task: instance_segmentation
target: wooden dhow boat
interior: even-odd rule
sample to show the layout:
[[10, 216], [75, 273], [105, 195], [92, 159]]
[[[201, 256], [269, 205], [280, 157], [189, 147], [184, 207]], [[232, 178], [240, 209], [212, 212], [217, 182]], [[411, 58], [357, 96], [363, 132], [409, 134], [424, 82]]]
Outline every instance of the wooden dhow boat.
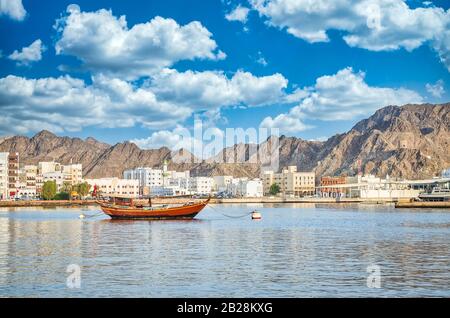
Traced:
[[136, 205], [134, 200], [130, 198], [116, 197], [111, 197], [109, 201], [97, 201], [104, 213], [114, 219], [134, 219], [157, 220], [182, 219], [192, 219], [209, 203], [210, 198], [198, 203], [191, 201], [181, 205], [176, 206], [164, 205], [152, 206], [151, 199], [148, 199], [149, 205]]

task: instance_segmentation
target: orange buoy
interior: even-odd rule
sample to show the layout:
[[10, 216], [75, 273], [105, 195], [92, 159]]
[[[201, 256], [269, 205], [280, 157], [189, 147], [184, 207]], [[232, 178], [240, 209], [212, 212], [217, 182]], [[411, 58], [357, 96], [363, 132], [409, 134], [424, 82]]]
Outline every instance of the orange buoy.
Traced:
[[253, 220], [258, 220], [262, 219], [262, 217], [261, 213], [255, 210], [255, 211], [252, 212], [251, 216]]

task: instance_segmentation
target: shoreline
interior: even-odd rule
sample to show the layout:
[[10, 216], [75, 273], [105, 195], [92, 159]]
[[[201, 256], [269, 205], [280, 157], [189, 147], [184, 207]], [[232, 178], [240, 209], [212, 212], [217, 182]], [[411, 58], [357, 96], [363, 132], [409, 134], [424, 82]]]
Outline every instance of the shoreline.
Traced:
[[[346, 198], [337, 199], [333, 198], [274, 198], [265, 197], [261, 198], [246, 198], [218, 199], [212, 198], [209, 204], [217, 205], [224, 204], [287, 204], [298, 203], [321, 204], [361, 204], [372, 205], [395, 204], [395, 208], [450, 208], [450, 202], [413, 202], [398, 200], [380, 198], [376, 199]], [[97, 205], [96, 200], [55, 200], [53, 201], [0, 201], [0, 208], [17, 207], [58, 207], [81, 206], [93, 206]], [[188, 199], [183, 198], [160, 198], [151, 200], [155, 204], [184, 204]], [[135, 202], [142, 204], [146, 204], [148, 200], [136, 200]], [[201, 201], [204, 199], [190, 199], [196, 201]]]

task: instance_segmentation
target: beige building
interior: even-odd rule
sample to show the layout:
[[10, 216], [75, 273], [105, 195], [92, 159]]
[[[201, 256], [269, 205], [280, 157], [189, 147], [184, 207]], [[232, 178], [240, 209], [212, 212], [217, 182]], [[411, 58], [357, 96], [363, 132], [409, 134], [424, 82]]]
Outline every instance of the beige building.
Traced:
[[61, 165], [58, 163], [53, 161], [51, 162], [39, 162], [38, 165], [38, 174], [43, 175], [48, 173], [61, 172]]
[[267, 195], [270, 193], [270, 188], [272, 184], [277, 184], [280, 188], [281, 193], [285, 195], [303, 196], [308, 195], [313, 195], [315, 192], [315, 172], [298, 172], [296, 166], [289, 166], [282, 169], [281, 173], [275, 173], [272, 171], [268, 171], [264, 172], [262, 177], [263, 181], [263, 186], [264, 194]]
[[7, 199], [8, 197], [8, 181], [9, 183], [8, 174], [8, 159], [9, 153], [5, 152], [1, 152], [0, 155], [0, 199]]
[[82, 164], [70, 164], [68, 165], [64, 165], [60, 168], [63, 168], [61, 169], [64, 175], [64, 182], [67, 182], [73, 185], [79, 184], [83, 182], [82, 175]]
[[98, 179], [86, 179], [85, 181], [91, 186], [90, 191], [93, 191], [95, 186], [100, 195], [118, 195], [136, 198], [139, 196], [139, 180], [133, 180], [114, 178], [102, 178]]

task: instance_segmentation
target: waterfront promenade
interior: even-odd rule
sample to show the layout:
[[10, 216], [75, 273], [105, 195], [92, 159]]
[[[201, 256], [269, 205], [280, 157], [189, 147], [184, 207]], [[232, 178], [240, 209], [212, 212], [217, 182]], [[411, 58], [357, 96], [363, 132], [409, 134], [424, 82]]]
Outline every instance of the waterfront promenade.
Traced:
[[[353, 203], [376, 204], [397, 203], [398, 207], [413, 207], [411, 206], [424, 208], [428, 207], [426, 202], [396, 202], [396, 200], [379, 198], [375, 199], [345, 198], [335, 199], [337, 198], [293, 198], [271, 197], [263, 197], [261, 198], [238, 198], [218, 199], [212, 198], [209, 204], [246, 204], [271, 203], [275, 204], [292, 203], [311, 203], [338, 204]], [[36, 206], [47, 207], [84, 206], [89, 206], [96, 205], [96, 200], [51, 200], [47, 201], [37, 200], [32, 201], [0, 201], [0, 207], [32, 207]], [[191, 199], [183, 197], [184, 198], [156, 198], [152, 199], [152, 204], [182, 204]], [[440, 202], [439, 207], [444, 208], [450, 208], [450, 202]], [[137, 200], [134, 202], [143, 204], [147, 203], [147, 200]], [[192, 199], [195, 201], [200, 199]]]

